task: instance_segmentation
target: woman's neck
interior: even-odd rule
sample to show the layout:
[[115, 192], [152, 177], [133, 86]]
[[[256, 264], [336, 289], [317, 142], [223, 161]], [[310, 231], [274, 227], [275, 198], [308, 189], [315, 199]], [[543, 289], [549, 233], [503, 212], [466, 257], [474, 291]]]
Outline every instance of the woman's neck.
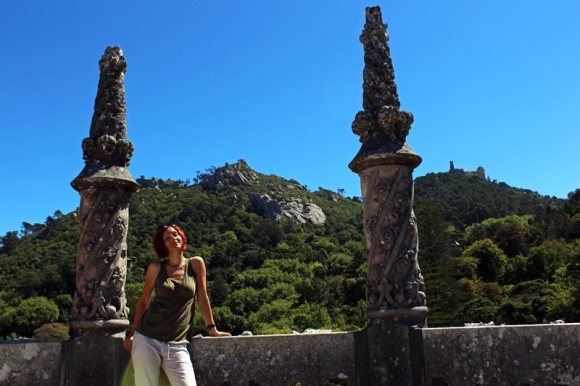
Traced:
[[180, 250], [179, 252], [174, 253], [170, 253], [167, 260], [166, 261], [169, 265], [176, 266], [180, 266], [184, 259], [183, 254]]

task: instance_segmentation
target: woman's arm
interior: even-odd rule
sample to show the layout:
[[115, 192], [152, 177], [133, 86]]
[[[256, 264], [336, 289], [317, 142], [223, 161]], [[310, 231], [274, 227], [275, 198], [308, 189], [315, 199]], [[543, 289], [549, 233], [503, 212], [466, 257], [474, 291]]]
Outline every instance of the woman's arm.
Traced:
[[131, 352], [132, 346], [132, 338], [135, 331], [141, 318], [149, 306], [156, 279], [158, 275], [161, 266], [159, 262], [154, 262], [149, 265], [145, 277], [144, 287], [136, 306], [134, 320], [129, 334], [123, 342], [123, 345], [127, 351]]
[[198, 256], [196, 256], [190, 259], [190, 263], [196, 274], [196, 279], [198, 302], [199, 308], [206, 326], [211, 326], [208, 329], [208, 333], [212, 336], [230, 336], [231, 334], [224, 332], [220, 332], [215, 325], [210, 302], [207, 292], [206, 279], [206, 269], [205, 264], [202, 258]]

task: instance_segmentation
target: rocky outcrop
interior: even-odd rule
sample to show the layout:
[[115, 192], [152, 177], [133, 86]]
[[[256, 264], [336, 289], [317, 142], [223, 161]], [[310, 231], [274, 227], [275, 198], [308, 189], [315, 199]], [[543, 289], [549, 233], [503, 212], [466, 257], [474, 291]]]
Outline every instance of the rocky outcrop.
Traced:
[[[294, 179], [287, 180], [279, 176], [273, 175], [267, 176], [254, 172], [244, 159], [232, 164], [227, 164], [222, 167], [209, 169], [207, 174], [202, 174], [200, 179], [203, 189], [228, 195], [231, 205], [240, 205], [246, 209], [252, 210], [265, 218], [276, 221], [289, 220], [299, 224], [311, 223], [317, 225], [323, 225], [326, 221], [326, 215], [319, 206], [315, 204], [307, 198], [301, 197], [305, 195], [299, 191], [307, 192], [307, 188]], [[250, 187], [251, 193], [244, 189], [232, 193], [231, 189], [237, 187]], [[248, 198], [252, 208], [247, 208]]]
[[311, 202], [303, 203], [300, 198], [285, 198], [278, 200], [271, 197], [267, 194], [258, 194], [250, 196], [252, 204], [257, 212], [266, 218], [277, 221], [287, 219], [299, 224], [310, 223], [317, 225], [323, 225], [326, 220], [326, 215], [319, 206]]
[[155, 189], [156, 191], [160, 191], [159, 181], [154, 177], [152, 179], [148, 179], [143, 176], [142, 176], [136, 180], [142, 189]]
[[217, 168], [210, 174], [205, 175], [202, 180], [202, 185], [205, 190], [217, 190], [226, 189], [232, 186], [250, 186], [258, 177], [254, 171], [249, 167], [245, 160], [243, 159], [234, 164], [227, 164], [223, 167]]

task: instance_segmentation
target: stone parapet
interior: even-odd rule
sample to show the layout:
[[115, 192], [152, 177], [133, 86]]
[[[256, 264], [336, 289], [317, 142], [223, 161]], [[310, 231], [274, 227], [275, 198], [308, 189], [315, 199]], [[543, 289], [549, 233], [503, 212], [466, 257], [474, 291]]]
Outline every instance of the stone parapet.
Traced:
[[239, 385], [247, 386], [251, 380], [256, 385], [293, 385], [298, 382], [302, 385], [324, 385], [341, 382], [350, 385], [357, 385], [356, 374], [354, 333], [339, 333], [283, 335], [193, 339], [191, 347], [192, 358], [199, 386], [222, 385], [227, 381], [233, 386]]
[[580, 385], [580, 323], [570, 324], [523, 325], [453, 328], [430, 328], [420, 329], [427, 385]]
[[[393, 379], [393, 385], [542, 385], [580, 385], [580, 323], [562, 324], [451, 328], [420, 328], [408, 327], [408, 342], [410, 349], [411, 373], [409, 379], [402, 379], [385, 364], [385, 379]], [[326, 385], [328, 381], [356, 386], [373, 385], [370, 375], [358, 358], [364, 356], [372, 334], [363, 332], [214, 338], [194, 338], [191, 351], [199, 386], [228, 385], [291, 385], [299, 381], [302, 386]], [[42, 343], [0, 344], [0, 385], [21, 386], [39, 385], [48, 386], [61, 385], [61, 372], [69, 371], [60, 358], [62, 343]], [[401, 347], [384, 346], [385, 356], [395, 360], [402, 355]], [[130, 376], [125, 376], [120, 384], [130, 385]], [[125, 372], [130, 374], [128, 361]], [[74, 363], [78, 368], [83, 363]], [[380, 371], [380, 366], [373, 370]]]

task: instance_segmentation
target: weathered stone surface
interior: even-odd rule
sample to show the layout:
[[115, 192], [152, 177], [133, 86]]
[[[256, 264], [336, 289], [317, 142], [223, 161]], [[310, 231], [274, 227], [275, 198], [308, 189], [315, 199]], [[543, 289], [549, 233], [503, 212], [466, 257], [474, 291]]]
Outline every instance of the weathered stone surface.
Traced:
[[356, 173], [369, 166], [391, 164], [397, 164], [408, 165], [414, 168], [420, 164], [421, 159], [406, 143], [406, 137], [413, 122], [413, 115], [408, 112], [400, 111], [400, 105], [388, 41], [387, 26], [383, 23], [380, 7], [368, 7], [366, 11], [366, 22], [360, 40], [364, 47], [364, 58], [365, 66], [363, 74], [363, 111], [357, 113], [352, 125], [353, 132], [360, 137], [362, 144], [360, 151], [348, 166]]
[[361, 148], [348, 167], [360, 176], [363, 205], [365, 247], [367, 255], [366, 315], [372, 320], [366, 330], [360, 334], [357, 346], [357, 367], [364, 370], [360, 374], [361, 384], [376, 385], [407, 385], [422, 384], [424, 378], [415, 376], [413, 372], [416, 366], [411, 355], [411, 342], [409, 331], [411, 325], [424, 325], [428, 312], [426, 305], [425, 287], [418, 263], [419, 242], [417, 225], [413, 209], [413, 169], [420, 164], [421, 158], [413, 152], [405, 141], [413, 120], [412, 114], [401, 111], [388, 42], [388, 38], [379, 7], [368, 7], [366, 11], [366, 22], [360, 40], [364, 47], [363, 98], [363, 111], [357, 113], [352, 125], [353, 132], [360, 137]]
[[[349, 386], [366, 385], [510, 385], [580, 385], [580, 367], [578, 363], [580, 340], [580, 324], [564, 324], [452, 328], [414, 328], [397, 323], [392, 329], [389, 325], [393, 323], [377, 320], [365, 331], [354, 333], [307, 334], [275, 336], [256, 336], [225, 338], [195, 338], [190, 348], [199, 386], [222, 385], [227, 378], [234, 385], [248, 385], [252, 379], [263, 385], [290, 385], [299, 380], [302, 385], [325, 385], [329, 379], [344, 379]], [[0, 344], [0, 385], [21, 386], [37, 385], [50, 386], [62, 385], [58, 374], [77, 371], [91, 377], [80, 381], [79, 385], [106, 384], [108, 378], [118, 381], [121, 372], [124, 380], [116, 384], [132, 385], [127, 355], [122, 350], [119, 337], [104, 346], [95, 345], [92, 339], [84, 346], [81, 340], [59, 343]], [[76, 362], [62, 363], [59, 356], [62, 344], [66, 350], [90, 357], [100, 365], [84, 370], [81, 358], [73, 355], [62, 356]], [[369, 348], [376, 351], [372, 363], [369, 357]], [[396, 378], [409, 371], [408, 378]]]
[[549, 324], [543, 325], [499, 326], [458, 328], [428, 328], [420, 330], [423, 342], [423, 354], [428, 384], [481, 385], [580, 385], [580, 324]]
[[303, 385], [326, 385], [328, 381], [341, 379], [349, 385], [357, 386], [354, 352], [354, 338], [352, 333], [284, 335], [222, 338], [210, 338], [194, 339], [191, 345], [192, 358], [199, 386], [221, 385], [228, 380], [232, 386], [247, 386], [252, 380], [261, 385], [292, 385], [299, 381]]
[[261, 214], [266, 218], [277, 221], [284, 219], [288, 219], [298, 224], [309, 223], [322, 226], [326, 221], [326, 216], [322, 209], [317, 205], [311, 202], [304, 203], [300, 198], [285, 198], [278, 200], [274, 199], [267, 194], [258, 194], [249, 196], [257, 212]]
[[367, 168], [360, 172], [363, 202], [365, 245], [368, 255], [367, 301], [370, 317], [379, 316], [378, 307], [391, 309], [421, 307], [426, 305], [425, 286], [418, 264], [418, 233], [416, 221], [412, 208], [413, 194], [412, 169], [408, 167], [377, 166]]
[[132, 191], [136, 190], [138, 186], [127, 170], [134, 148], [132, 144], [127, 138], [126, 109], [125, 102], [124, 77], [127, 67], [126, 61], [119, 46], [114, 47], [107, 47], [99, 63], [100, 76], [89, 137], [82, 141], [83, 157], [86, 165], [79, 175], [71, 184], [78, 191], [99, 185], [109, 186], [112, 181], [126, 189]]
[[75, 330], [75, 338], [63, 343], [61, 360], [63, 365], [61, 378], [64, 382], [59, 385], [76, 386], [115, 386], [129, 383], [122, 382], [130, 362], [130, 354], [122, 347], [122, 341], [125, 336], [125, 327], [116, 321], [79, 322]]
[[417, 335], [413, 335], [414, 328], [410, 326], [410, 319], [404, 323], [377, 319], [372, 321], [370, 325], [363, 331], [355, 335], [356, 341], [357, 369], [359, 384], [371, 386], [378, 385], [409, 386], [416, 386], [425, 385], [424, 378], [423, 364], [420, 360], [420, 353], [421, 341], [416, 339]]
[[[413, 210], [413, 169], [422, 161], [408, 146], [405, 141], [413, 120], [411, 113], [398, 111], [400, 106], [388, 42], [388, 38], [379, 7], [368, 7], [366, 11], [366, 23], [360, 39], [364, 46], [363, 101], [364, 111], [357, 113], [352, 126], [354, 133], [360, 136], [362, 147], [349, 167], [360, 176], [363, 201], [365, 243], [368, 265], [366, 301], [368, 305], [367, 314], [371, 319], [399, 320], [398, 313], [405, 320], [411, 315], [427, 315], [424, 283], [417, 260], [419, 247], [417, 225]], [[408, 311], [415, 308], [414, 312]]]
[[32, 386], [59, 385], [60, 381], [60, 361], [61, 343], [57, 342], [45, 343], [28, 343], [4, 345], [0, 345], [0, 385], [21, 386]]
[[133, 152], [133, 145], [126, 139], [125, 104], [123, 80], [126, 64], [120, 47], [108, 47], [99, 63], [100, 77], [90, 134], [82, 143], [85, 166], [79, 175], [71, 184], [80, 193], [81, 199], [78, 216], [81, 229], [76, 262], [76, 284], [70, 323], [73, 339], [63, 344], [63, 364], [62, 381], [69, 386], [118, 385], [129, 357], [122, 347], [122, 339], [129, 324], [124, 289], [127, 266], [127, 237], [129, 217], [128, 210], [130, 195], [139, 187], [127, 169]]
[[126, 272], [127, 244], [126, 239], [129, 218], [128, 211], [129, 196], [137, 189], [138, 185], [131, 176], [127, 168], [133, 152], [133, 145], [126, 138], [125, 106], [123, 78], [127, 66], [120, 47], [107, 47], [99, 65], [101, 71], [90, 135], [83, 142], [83, 151], [85, 162], [85, 167], [71, 185], [80, 192], [81, 200], [78, 216], [81, 230], [76, 263], [76, 289], [73, 300], [72, 317], [73, 321], [71, 325], [74, 333], [75, 321], [119, 319], [128, 325], [128, 311], [124, 291]]

